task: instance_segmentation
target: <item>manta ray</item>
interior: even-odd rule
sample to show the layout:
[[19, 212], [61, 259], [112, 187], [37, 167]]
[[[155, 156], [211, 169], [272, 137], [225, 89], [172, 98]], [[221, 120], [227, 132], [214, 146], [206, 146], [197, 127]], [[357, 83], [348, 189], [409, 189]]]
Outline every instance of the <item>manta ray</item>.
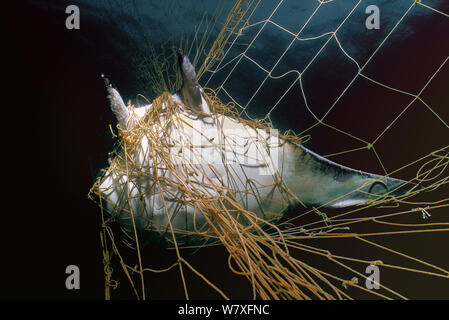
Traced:
[[[168, 233], [170, 223], [180, 244], [204, 241], [201, 237], [186, 237], [206, 223], [207, 209], [199, 210], [192, 199], [192, 194], [185, 191], [192, 187], [196, 196], [204, 195], [212, 199], [223, 193], [232, 194], [243, 210], [254, 213], [261, 219], [268, 220], [281, 217], [289, 209], [300, 206], [308, 208], [342, 208], [365, 205], [389, 196], [397, 197], [409, 191], [412, 186], [410, 182], [353, 169], [333, 162], [313, 152], [300, 143], [285, 138], [274, 130], [267, 130], [250, 125], [246, 121], [212, 111], [203, 89], [199, 84], [195, 70], [188, 57], [179, 49], [178, 62], [182, 75], [182, 88], [170, 96], [176, 105], [176, 121], [162, 117], [153, 123], [147, 124], [147, 128], [162, 129], [164, 139], [172, 144], [172, 150], [167, 151], [173, 155], [173, 162], [178, 171], [168, 170], [155, 162], [147, 136], [142, 136], [132, 156], [133, 162], [140, 165], [140, 174], [131, 174], [117, 168], [117, 163], [121, 163], [121, 168], [126, 167], [125, 157], [116, 156], [115, 166], [111, 166], [99, 180], [97, 192], [101, 197], [104, 209], [115, 216], [125, 230], [141, 232], [157, 230], [157, 234]], [[125, 105], [118, 91], [103, 74], [106, 87], [107, 99], [120, 127], [131, 130], [140, 123], [153, 108], [153, 103], [134, 109]], [[195, 175], [187, 177], [185, 163], [197, 169]], [[163, 187], [155, 177], [156, 170], [158, 176], [165, 178]], [[232, 210], [236, 205], [225, 203]]]

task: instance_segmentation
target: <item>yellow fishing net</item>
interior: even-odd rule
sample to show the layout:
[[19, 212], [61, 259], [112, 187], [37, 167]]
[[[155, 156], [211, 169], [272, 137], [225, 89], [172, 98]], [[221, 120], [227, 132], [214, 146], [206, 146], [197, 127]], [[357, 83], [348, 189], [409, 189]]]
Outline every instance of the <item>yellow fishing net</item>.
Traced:
[[[311, 208], [282, 218], [285, 212], [274, 212], [264, 217], [245, 210], [230, 186], [219, 179], [210, 179], [214, 167], [199, 166], [202, 154], [192, 151], [188, 162], [182, 152], [173, 152], [173, 145], [182, 145], [191, 140], [187, 135], [191, 134], [192, 122], [181, 110], [182, 106], [167, 91], [152, 101], [152, 107], [130, 128], [118, 128], [117, 143], [111, 155], [110, 167], [104, 170], [90, 191], [89, 197], [99, 203], [103, 222], [101, 234], [105, 272], [105, 298], [110, 299], [111, 290], [124, 285], [114, 280], [113, 259], [117, 261], [138, 299], [145, 299], [150, 289], [144, 284], [147, 273], [164, 273], [178, 267], [185, 298], [190, 298], [185, 273], [188, 269], [223, 298], [232, 298], [192, 264], [183, 252], [194, 243], [197, 248], [215, 245], [224, 246], [228, 256], [228, 268], [235, 274], [248, 280], [252, 298], [275, 299], [351, 299], [353, 291], [348, 291], [349, 286], [373, 297], [387, 298], [406, 298], [399, 289], [389, 288], [394, 280], [377, 283], [381, 290], [371, 290], [364, 284], [369, 275], [363, 272], [370, 265], [434, 278], [448, 282], [449, 271], [427, 261], [390, 247], [387, 240], [391, 237], [427, 233], [447, 233], [449, 229], [447, 210], [449, 200], [448, 196], [435, 199], [424, 196], [448, 186], [449, 145], [438, 148], [392, 172], [384, 171], [388, 176], [404, 169], [411, 173], [408, 180], [424, 185], [397, 198], [385, 197], [354, 209], [340, 211], [330, 217], [322, 208]], [[248, 21], [260, 2], [253, 1], [237, 1], [216, 41], [212, 45], [199, 71], [200, 76], [217, 67], [225, 54], [225, 48], [230, 42], [230, 37], [249, 27]], [[123, 190], [122, 197], [129, 199], [159, 195], [165, 212], [164, 223], [160, 223], [153, 217], [142, 220], [131, 207], [119, 207], [105, 213], [105, 196], [109, 190], [100, 187], [108, 178], [115, 182], [109, 186]], [[206, 90], [206, 97], [214, 115], [231, 118], [248, 126], [256, 138], [272, 128], [269, 113], [263, 121], [247, 119], [233, 102], [224, 105], [212, 90]], [[166, 268], [155, 270], [144, 264], [145, 255], [151, 256], [151, 252], [141, 240], [140, 231], [143, 227], [158, 241], [165, 243], [177, 254], [173, 263]], [[165, 198], [194, 209], [193, 228], [173, 228], [176, 215], [170, 216]], [[287, 211], [293, 197], [280, 178], [273, 187], [285, 197]], [[337, 240], [354, 247], [354, 255], [339, 254], [334, 245]], [[124, 257], [123, 250], [136, 253], [137, 265], [131, 266]], [[279, 136], [281, 141], [302, 141], [297, 135], [288, 132]], [[375, 258], [371, 259], [360, 250], [363, 246], [377, 249]], [[435, 222], [426, 222], [431, 212], [443, 212], [443, 217]], [[339, 132], [343, 131], [323, 121], [318, 120], [317, 124]], [[143, 185], [148, 179], [154, 182], [151, 195]], [[398, 23], [403, 19], [414, 6], [429, 6], [415, 1]], [[375, 151], [376, 138], [372, 143], [367, 142], [367, 149]], [[173, 136], [169, 134], [173, 128], [186, 135]], [[117, 220], [121, 220], [122, 234], [116, 231]], [[118, 238], [124, 238], [127, 246], [123, 246]], [[203, 217], [202, 223], [196, 224], [197, 217]], [[143, 153], [148, 162], [139, 161]], [[333, 268], [340, 268], [345, 272], [334, 272]], [[301, 132], [304, 138], [310, 128]], [[135, 112], [134, 106], [129, 105], [131, 112]], [[363, 76], [361, 67], [358, 75]], [[418, 94], [415, 99], [422, 101]], [[127, 180], [122, 177], [133, 177]]]

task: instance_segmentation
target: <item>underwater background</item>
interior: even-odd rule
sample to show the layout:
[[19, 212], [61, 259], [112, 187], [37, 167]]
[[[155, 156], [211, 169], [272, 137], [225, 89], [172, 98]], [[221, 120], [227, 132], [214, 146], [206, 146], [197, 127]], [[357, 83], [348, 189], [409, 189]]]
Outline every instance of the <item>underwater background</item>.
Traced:
[[[156, 97], [150, 85], [143, 80], [138, 58], [146, 54], [152, 45], [161, 54], [163, 46], [177, 45], [184, 34], [191, 37], [204, 15], [212, 21], [216, 6], [215, 1], [100, 1], [62, 1], [29, 0], [9, 10], [8, 42], [14, 50], [8, 68], [12, 73], [11, 108], [16, 118], [24, 120], [8, 130], [7, 153], [19, 155], [7, 160], [19, 169], [11, 181], [11, 190], [19, 190], [10, 198], [15, 209], [4, 209], [3, 255], [11, 262], [0, 267], [4, 279], [0, 288], [0, 298], [47, 298], [102, 299], [104, 295], [104, 278], [100, 240], [100, 216], [98, 206], [86, 198], [87, 194], [99, 170], [106, 165], [107, 157], [113, 146], [109, 125], [115, 126], [115, 120], [106, 102], [101, 73], [108, 75], [124, 98], [135, 103], [137, 94], [142, 93], [150, 100]], [[449, 19], [418, 6], [410, 14], [364, 71], [379, 81], [408, 92], [418, 92], [449, 54]], [[309, 110], [305, 106], [299, 87], [295, 86], [281, 101], [271, 115], [274, 126], [282, 130], [292, 129], [299, 133], [322, 117], [358, 70], [333, 42], [327, 47], [305, 73], [303, 79]], [[373, 139], [409, 101], [409, 97], [387, 92], [362, 79], [358, 81], [327, 116], [329, 122], [367, 140]], [[448, 131], [423, 106], [416, 103], [404, 121], [384, 135], [378, 151], [387, 171], [392, 171], [433, 150], [448, 145]], [[363, 65], [409, 6], [411, 1], [363, 1], [339, 33], [339, 39], [349, 55]], [[253, 63], [244, 60], [223, 86], [237, 103], [246, 106], [250, 117], [263, 118], [294, 80], [294, 74], [266, 82], [258, 94], [247, 104], [265, 74]], [[203, 265], [214, 283], [238, 298], [245, 298], [251, 293], [247, 281], [226, 270], [226, 252], [220, 248], [205, 248], [189, 256], [195, 265]], [[449, 260], [439, 247], [449, 242], [447, 232], [390, 239], [393, 243], [438, 266], [449, 269]], [[270, 24], [248, 50], [248, 55], [262, 67], [271, 69], [291, 40], [291, 35]], [[334, 30], [357, 1], [347, 0], [330, 2], [300, 35], [306, 38]], [[316, 128], [307, 133], [312, 136], [305, 146], [320, 154], [326, 155], [361, 146], [358, 142], [325, 128]], [[270, 20], [297, 33], [316, 7], [316, 1], [291, 1], [286, 1]], [[327, 39], [323, 37], [310, 41], [298, 42], [275, 69], [272, 75], [280, 75], [292, 69], [302, 70]], [[446, 90], [449, 79], [449, 64], [446, 63], [422, 95], [430, 106], [438, 106], [438, 115], [449, 123], [449, 97]], [[184, 298], [178, 271], [164, 274], [148, 276], [149, 298]], [[410, 297], [421, 297], [422, 288], [430, 289], [428, 297], [449, 298], [446, 281], [429, 277], [410, 280], [404, 272], [403, 279], [395, 280]], [[366, 150], [330, 158], [338, 163], [382, 175], [382, 168], [374, 155]], [[81, 290], [68, 291], [65, 287], [65, 266], [77, 264], [81, 271]], [[365, 8], [373, 3], [381, 9], [381, 29], [368, 31], [364, 25], [366, 17]], [[219, 297], [192, 274], [186, 274], [192, 297]], [[80, 30], [65, 29], [65, 7], [73, 4], [81, 8]], [[279, 1], [263, 0], [252, 19], [257, 22], [270, 16]], [[174, 256], [156, 246], [150, 259], [154, 267], [164, 267]], [[230, 70], [224, 69], [209, 79], [208, 87], [217, 90]], [[260, 29], [260, 25], [245, 29], [241, 41], [246, 46]], [[442, 12], [449, 12], [447, 0], [425, 2]], [[219, 21], [223, 21], [233, 1], [223, 1]], [[229, 61], [243, 50], [237, 45], [228, 55]], [[126, 281], [123, 277], [119, 296], [127, 297]], [[433, 199], [443, 198], [446, 188], [429, 195]], [[212, 40], [221, 28], [219, 22], [212, 30]], [[232, 98], [222, 92], [218, 95], [227, 103]], [[400, 171], [396, 177], [405, 178], [409, 172]], [[340, 248], [349, 252], [358, 248]], [[200, 83], [210, 76], [206, 73]]]

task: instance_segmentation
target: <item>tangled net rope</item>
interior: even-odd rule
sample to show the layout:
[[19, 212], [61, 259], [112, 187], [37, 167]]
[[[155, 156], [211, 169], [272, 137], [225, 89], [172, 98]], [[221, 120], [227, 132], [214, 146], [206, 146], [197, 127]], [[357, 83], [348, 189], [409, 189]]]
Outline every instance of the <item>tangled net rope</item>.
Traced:
[[[135, 123], [132, 129], [119, 129], [120, 140], [113, 153], [111, 165], [97, 181], [91, 191], [91, 198], [101, 200], [102, 194], [107, 193], [108, 189], [100, 189], [102, 182], [113, 174], [115, 183], [113, 188], [119, 188], [119, 181], [129, 185], [129, 181], [119, 177], [135, 177], [132, 181], [133, 186], [126, 185], [121, 188], [127, 192], [123, 196], [129, 199], [154, 196], [154, 191], [150, 192], [138, 181], [154, 181], [153, 187], [162, 199], [169, 198], [173, 202], [178, 202], [180, 209], [185, 206], [194, 207], [193, 230], [174, 228], [172, 224], [177, 214], [169, 214], [167, 204], [163, 202], [168, 227], [161, 228], [153, 216], [145, 222], [147, 231], [156, 233], [175, 248], [179, 259], [177, 263], [182, 271], [182, 263], [193, 269], [180, 254], [179, 247], [188, 246], [190, 242], [203, 242], [202, 246], [217, 241], [225, 247], [229, 254], [229, 268], [235, 273], [246, 277], [252, 285], [254, 298], [273, 299], [307, 299], [312, 297], [326, 299], [341, 298], [351, 298], [344, 290], [332, 284], [327, 278], [333, 276], [292, 257], [289, 248], [315, 251], [294, 241], [309, 237], [345, 237], [352, 236], [364, 241], [363, 236], [338, 233], [333, 232], [354, 223], [370, 220], [380, 223], [389, 223], [380, 220], [388, 216], [353, 219], [341, 219], [357, 210], [334, 217], [324, 226], [309, 225], [298, 228], [283, 228], [275, 224], [282, 216], [282, 212], [274, 213], [272, 217], [265, 219], [258, 217], [255, 213], [245, 210], [230, 186], [211, 177], [199, 163], [203, 163], [201, 147], [195, 146], [194, 157], [190, 157], [190, 161], [186, 161], [186, 156], [177, 151], [173, 152], [173, 146], [181, 146], [191, 140], [185, 127], [192, 125], [190, 119], [180, 112], [181, 106], [168, 92], [153, 101], [152, 107], [143, 118]], [[135, 248], [140, 252], [136, 218], [131, 206], [125, 208], [118, 206], [116, 211], [110, 212], [113, 219], [124, 213], [129, 223], [121, 223], [130, 226], [126, 232], [135, 243]], [[223, 105], [217, 98], [209, 95], [208, 101], [216, 115], [236, 116], [231, 107]], [[424, 170], [424, 165], [417, 173], [418, 181], [426, 181], [431, 171], [447, 166], [448, 158], [437, 154], [438, 164], [429, 170]], [[270, 128], [259, 123], [237, 118], [247, 124], [256, 132]], [[420, 188], [393, 200], [397, 203], [405, 203], [408, 197], [424, 190]], [[391, 204], [391, 199], [381, 199], [372, 202], [369, 206], [377, 206], [387, 203]], [[138, 159], [142, 152], [151, 152], [144, 157], [149, 157], [149, 163], [141, 163]], [[287, 197], [293, 197], [279, 180], [277, 186]], [[169, 127], [186, 134], [174, 138], [169, 133]], [[355, 282], [336, 278], [345, 284], [350, 284], [363, 290], [367, 290]], [[195, 225], [196, 215], [203, 217], [207, 223]], [[329, 252], [316, 251], [313, 253], [325, 255], [332, 260], [336, 258]], [[446, 177], [428, 186], [432, 189], [445, 182]], [[317, 282], [325, 283], [332, 290], [329, 292], [323, 289]], [[148, 148], [141, 150], [144, 137], [148, 142]], [[223, 297], [228, 298], [220, 289], [212, 285]], [[299, 139], [294, 136], [282, 136], [286, 139]], [[117, 284], [107, 280], [109, 287]], [[315, 208], [315, 213], [326, 216]], [[105, 262], [109, 257], [109, 253], [105, 253]], [[233, 148], [228, 142], [227, 148]], [[182, 156], [182, 160], [173, 158]], [[214, 171], [213, 166], [207, 169]], [[384, 265], [379, 262], [374, 262], [378, 265]], [[442, 272], [447, 271], [434, 267]], [[143, 267], [139, 272], [144, 272]]]
[[[368, 238], [434, 232], [449, 232], [447, 218], [442, 222], [428, 223], [404, 222], [401, 218], [419, 215], [425, 220], [433, 210], [449, 207], [449, 197], [432, 201], [414, 201], [410, 199], [442, 187], [448, 184], [449, 146], [439, 148], [389, 173], [378, 158], [387, 176], [403, 170], [412, 170], [416, 174], [407, 180], [423, 185], [401, 196], [377, 199], [366, 205], [331, 216], [327, 215], [322, 208], [313, 208], [292, 218], [281, 220], [284, 212], [276, 212], [263, 218], [243, 208], [230, 183], [210, 178], [204, 167], [200, 166], [202, 153], [193, 151], [187, 162], [184, 154], [172, 151], [174, 145], [181, 146], [190, 141], [188, 128], [192, 126], [181, 105], [167, 92], [152, 101], [152, 107], [131, 129], [118, 127], [118, 141], [112, 153], [110, 166], [102, 174], [91, 189], [89, 197], [100, 204], [103, 224], [101, 234], [105, 267], [106, 299], [110, 297], [110, 288], [116, 288], [118, 284], [112, 280], [111, 257], [116, 256], [137, 297], [146, 299], [144, 272], [164, 272], [178, 267], [186, 298], [189, 297], [183, 268], [189, 269], [224, 298], [230, 297], [186, 260], [181, 253], [182, 247], [192, 247], [191, 243], [201, 242], [197, 247], [219, 244], [227, 248], [229, 268], [232, 272], [246, 278], [251, 285], [253, 298], [272, 299], [352, 299], [347, 290], [348, 286], [381, 298], [407, 298], [383, 283], [378, 283], [383, 293], [367, 289], [361, 281], [367, 278], [360, 267], [353, 267], [350, 263], [366, 266], [370, 265], [432, 276], [447, 281], [449, 274], [447, 270]], [[228, 50], [238, 41], [244, 30], [259, 25], [276, 24], [269, 18], [265, 21], [249, 24], [249, 19], [260, 2], [239, 1], [231, 13], [223, 33], [212, 46], [199, 74], [213, 76], [223, 68]], [[127, 210], [120, 206], [110, 212], [110, 218], [105, 217], [102, 184], [110, 176], [119, 184], [123, 176], [132, 177], [132, 186], [122, 186], [126, 199], [161, 195], [167, 224], [152, 219], [140, 221], [129, 205]], [[246, 105], [239, 104], [226, 90], [226, 82], [232, 71], [216, 90], [208, 90], [207, 99], [216, 117], [225, 116], [244, 123], [253, 130], [255, 138], [272, 128], [270, 116], [283, 98], [297, 81], [295, 81], [261, 121], [249, 119], [246, 110], [265, 82], [260, 85]], [[413, 266], [339, 255], [306, 241], [324, 239], [350, 239], [377, 248], [411, 262]], [[138, 230], [141, 225], [158, 239], [169, 244], [176, 252], [177, 260], [170, 266], [162, 270], [147, 269], [142, 263], [143, 246]], [[358, 65], [357, 75], [386, 88], [415, 98], [388, 127], [395, 123], [416, 99], [426, 105], [420, 95], [439, 70], [447, 63], [447, 57], [418, 94], [413, 94], [382, 84], [362, 72], [374, 55], [414, 6], [422, 6], [440, 14], [445, 14], [419, 1], [414, 1], [364, 66]], [[195, 209], [195, 215], [204, 218], [205, 222], [196, 224], [197, 218], [193, 218], [194, 230], [174, 228], [172, 223], [177, 214], [170, 216], [164, 198]], [[110, 224], [119, 219], [130, 247], [136, 252], [139, 263], [134, 267], [128, 265], [122, 257]], [[297, 258], [293, 252], [319, 256], [352, 274], [353, 278], [346, 278]], [[350, 134], [325, 122], [325, 118], [349, 88], [345, 88], [337, 100], [315, 124], [301, 133], [302, 139], [290, 132], [281, 135], [283, 140], [305, 141], [310, 130], [319, 124], [349, 136]], [[251, 61], [270, 77], [273, 70], [266, 70], [251, 59], [245, 50], [243, 54], [228, 60], [235, 63], [233, 71], [243, 58]], [[347, 153], [367, 149], [376, 152], [374, 145], [386, 130], [372, 142], [362, 141], [367, 146], [338, 153]], [[386, 228], [383, 230], [358, 232], [355, 227], [367, 223]], [[275, 186], [286, 198], [287, 210], [290, 197], [294, 198], [280, 179]], [[138, 181], [154, 181], [153, 193], [148, 193]], [[349, 59], [355, 60], [345, 52], [337, 36], [338, 29], [328, 37], [335, 40]], [[214, 91], [224, 93], [232, 102], [224, 105]], [[186, 135], [175, 136], [169, 135], [169, 126]], [[149, 161], [143, 164], [136, 160], [143, 152]], [[374, 214], [366, 210], [373, 207], [386, 209]], [[312, 61], [299, 74], [298, 80], [302, 89], [302, 76]], [[320, 0], [314, 14], [328, 2]], [[137, 274], [140, 279], [140, 291], [132, 275]], [[149, 148], [141, 149], [144, 138]], [[315, 218], [307, 222], [300, 220], [311, 216]], [[359, 1], [342, 24], [361, 2]], [[401, 207], [400, 211], [387, 210]], [[214, 172], [213, 166], [206, 169]], [[275, 10], [283, 4], [281, 0]], [[232, 41], [230, 35], [236, 35]]]

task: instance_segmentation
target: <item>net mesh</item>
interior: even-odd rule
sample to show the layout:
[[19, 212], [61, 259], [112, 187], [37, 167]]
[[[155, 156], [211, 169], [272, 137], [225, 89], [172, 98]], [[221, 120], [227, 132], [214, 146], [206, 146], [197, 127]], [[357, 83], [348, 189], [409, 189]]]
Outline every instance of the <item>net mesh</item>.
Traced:
[[[115, 256], [129, 281], [137, 298], [148, 298], [144, 274], [166, 272], [178, 267], [185, 298], [190, 298], [184, 273], [188, 269], [224, 298], [231, 298], [186, 259], [181, 248], [189, 246], [188, 238], [199, 237], [206, 245], [221, 244], [227, 249], [229, 270], [249, 281], [253, 298], [274, 299], [351, 299], [358, 291], [380, 298], [407, 298], [398, 290], [394, 290], [385, 280], [378, 283], [380, 290], [369, 290], [364, 283], [368, 276], [364, 271], [370, 265], [433, 277], [447, 282], [449, 271], [391, 246], [389, 239], [397, 236], [410, 237], [424, 232], [448, 234], [447, 189], [449, 155], [449, 145], [429, 142], [428, 148], [399, 158], [402, 162], [392, 170], [391, 160], [386, 161], [379, 150], [396, 127], [400, 129], [410, 121], [406, 116], [421, 106], [429, 116], [428, 121], [447, 137], [449, 128], [444, 113], [444, 105], [430, 105], [425, 97], [426, 91], [441, 73], [447, 73], [447, 53], [437, 64], [415, 91], [409, 91], [378, 78], [370, 67], [399, 31], [404, 22], [417, 10], [437, 16], [447, 25], [449, 16], [424, 1], [404, 1], [403, 9], [384, 36], [366, 56], [357, 58], [358, 53], [344, 44], [345, 28], [362, 9], [363, 1], [355, 1], [349, 10], [340, 8], [332, 19], [336, 28], [312, 35], [309, 28], [320, 14], [327, 15], [339, 1], [311, 1], [304, 5], [311, 13], [303, 24], [279, 21], [279, 13], [290, 8], [291, 1], [278, 1], [270, 8], [259, 1], [236, 1], [220, 33], [207, 52], [198, 73], [201, 85], [214, 89], [205, 91], [213, 113], [233, 118], [248, 125], [257, 135], [271, 128], [273, 122], [289, 129], [289, 124], [281, 121], [290, 108], [301, 109], [305, 115], [299, 136], [287, 131], [281, 138], [305, 142], [319, 130], [327, 130], [354, 142], [345, 143], [354, 147], [329, 153], [325, 157], [337, 157], [363, 151], [371, 153], [385, 176], [400, 175], [423, 186], [400, 197], [381, 198], [363, 206], [328, 214], [323, 208], [312, 208], [287, 216], [279, 222], [281, 211], [273, 217], [263, 219], [244, 209], [229, 184], [212, 181], [195, 181], [195, 176], [209, 177], [201, 166], [189, 162], [179, 167], [170, 152], [174, 143], [182, 144], [190, 139], [180, 136], [176, 142], [167, 133], [166, 123], [171, 122], [179, 129], [189, 125], [189, 121], [177, 111], [182, 107], [166, 92], [152, 102], [153, 107], [132, 129], [118, 128], [118, 144], [111, 155], [111, 165], [93, 186], [89, 196], [100, 204], [103, 222], [102, 239], [106, 279], [106, 298], [110, 298], [110, 290], [119, 284], [112, 279], [111, 259]], [[143, 255], [150, 254], [139, 241], [136, 213], [119, 207], [108, 219], [103, 211], [101, 184], [110, 175], [146, 178], [156, 181], [158, 194], [174, 198], [195, 208], [197, 214], [205, 218], [206, 224], [193, 227], [195, 232], [174, 229], [165, 203], [168, 227], [161, 228], [151, 220], [147, 228], [171, 244], [176, 253], [175, 261], [169, 267], [159, 270], [148, 268], [143, 263]], [[391, 104], [397, 112], [383, 116], [377, 129], [357, 135], [348, 129], [348, 120], [335, 117], [350, 100], [345, 100], [362, 81], [386, 94], [394, 93]], [[334, 99], [325, 104], [318, 103], [308, 82], [309, 77], [321, 69], [313, 69], [331, 46], [346, 62], [344, 69], [354, 71], [335, 75], [344, 78], [343, 84], [335, 85]], [[111, 224], [124, 211], [129, 222], [124, 229], [129, 250], [136, 253], [138, 264], [133, 267], [126, 262], [121, 252], [126, 249], [117, 244]], [[291, 39], [280, 53], [259, 55], [253, 49], [261, 44], [260, 39], [275, 36]], [[343, 246], [347, 240], [350, 246], [376, 249], [377, 259], [370, 258], [362, 251], [354, 250], [353, 254], [341, 254], [331, 241], [339, 240]], [[298, 69], [285, 69], [285, 61], [291, 62], [311, 42], [320, 44], [298, 63]], [[127, 199], [149, 195], [144, 192], [136, 192], [140, 185], [125, 188]], [[152, 164], [150, 169], [135, 159], [139, 152], [147, 152]], [[247, 83], [239, 70], [253, 70]], [[258, 20], [257, 10], [269, 12], [267, 19]], [[365, 108], [362, 114], [354, 114], [352, 120], [369, 117]], [[321, 264], [306, 262], [311, 256], [323, 259]], [[238, 81], [245, 83], [241, 93], [232, 85]], [[140, 151], [142, 138], [146, 138], [150, 147]], [[162, 166], [170, 177], [153, 169]], [[423, 132], [427, 139], [435, 139], [433, 133]], [[281, 80], [282, 88], [272, 84]], [[270, 94], [272, 101], [267, 101], [267, 90]], [[322, 90], [332, 90], [324, 85]], [[282, 180], [277, 184], [281, 190]]]

